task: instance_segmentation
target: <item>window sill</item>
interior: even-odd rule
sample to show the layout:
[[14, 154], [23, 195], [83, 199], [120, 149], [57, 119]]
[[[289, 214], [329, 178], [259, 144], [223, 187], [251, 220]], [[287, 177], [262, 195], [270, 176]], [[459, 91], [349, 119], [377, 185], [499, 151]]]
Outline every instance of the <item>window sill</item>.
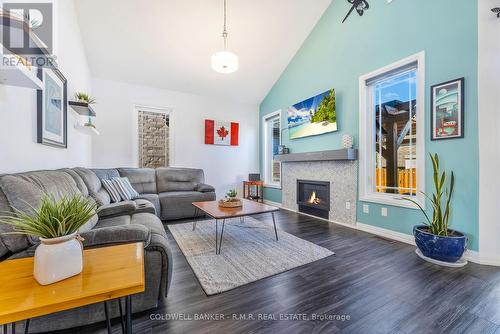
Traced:
[[[395, 194], [391, 196], [392, 195], [385, 195], [367, 194], [363, 196], [360, 196], [359, 200], [363, 202], [369, 202], [377, 204], [393, 206], [399, 207], [416, 210], [419, 210], [419, 207], [415, 204], [409, 201], [402, 199], [406, 197], [399, 195]], [[415, 200], [422, 206], [425, 211], [425, 202], [419, 198]]]
[[281, 185], [271, 184], [269, 184], [265, 183], [264, 186], [264, 188], [268, 188], [279, 189], [281, 190], [282, 189]]

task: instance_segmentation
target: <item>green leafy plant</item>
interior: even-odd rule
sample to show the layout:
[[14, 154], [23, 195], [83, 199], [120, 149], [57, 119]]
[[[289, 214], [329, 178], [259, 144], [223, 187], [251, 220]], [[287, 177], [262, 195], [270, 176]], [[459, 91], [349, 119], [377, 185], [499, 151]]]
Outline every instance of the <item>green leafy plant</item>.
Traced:
[[75, 97], [77, 100], [78, 101], [85, 102], [89, 104], [95, 104], [96, 102], [95, 98], [91, 97], [89, 94], [82, 92], [77, 92], [76, 94], [75, 92]]
[[230, 199], [235, 199], [237, 195], [237, 191], [235, 189], [231, 189], [233, 190], [229, 190], [226, 194], [226, 198], [227, 197]]
[[77, 231], [95, 215], [96, 204], [89, 199], [81, 196], [65, 197], [59, 200], [55, 200], [46, 195], [42, 198], [40, 207], [36, 209], [32, 207], [33, 213], [29, 214], [16, 209], [14, 215], [0, 217], [0, 223], [4, 223], [12, 226], [14, 231], [6, 234], [21, 234], [40, 237], [48, 239], [60, 237], [72, 234]]
[[449, 232], [448, 228], [451, 211], [451, 201], [454, 189], [455, 179], [453, 171], [452, 170], [449, 183], [449, 187], [445, 187], [447, 176], [445, 171], [441, 172], [439, 162], [439, 158], [437, 154], [430, 154], [433, 166], [433, 180], [435, 191], [432, 197], [422, 192], [429, 202], [431, 203], [433, 210], [432, 221], [426, 212], [419, 203], [412, 199], [406, 197], [405, 199], [417, 205], [424, 215], [427, 221], [425, 223], [428, 227], [430, 233], [440, 236], [448, 236]]

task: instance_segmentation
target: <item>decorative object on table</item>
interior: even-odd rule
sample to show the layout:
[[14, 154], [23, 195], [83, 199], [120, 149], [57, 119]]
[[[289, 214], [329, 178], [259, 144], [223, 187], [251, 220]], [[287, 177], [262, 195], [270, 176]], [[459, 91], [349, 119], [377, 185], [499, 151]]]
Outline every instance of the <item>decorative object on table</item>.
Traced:
[[261, 181], [261, 177], [260, 173], [250, 173], [248, 177], [248, 180], [251, 181]]
[[37, 142], [43, 144], [58, 147], [67, 148], [67, 80], [57, 68], [40, 68], [38, 71], [38, 77], [43, 83], [43, 90], [37, 90]]
[[423, 225], [414, 226], [413, 231], [417, 248], [417, 254], [424, 259], [432, 259], [432, 262], [446, 265], [451, 263], [454, 266], [464, 266], [467, 262], [461, 259], [467, 247], [467, 235], [449, 228], [449, 221], [451, 213], [451, 202], [454, 190], [455, 182], [455, 177], [452, 170], [448, 186], [446, 186], [447, 176], [446, 172], [440, 170], [439, 158], [437, 154], [434, 155], [430, 154], [433, 167], [433, 179], [435, 191], [431, 196], [424, 194], [426, 198], [430, 201], [433, 211], [432, 220], [418, 202], [410, 198], [404, 198], [419, 207], [426, 219]]
[[226, 193], [226, 198], [219, 201], [219, 206], [226, 208], [229, 208], [240, 207], [243, 205], [241, 200], [237, 198], [237, 192], [234, 188]]
[[351, 149], [353, 146], [353, 138], [352, 136], [348, 134], [344, 134], [342, 137], [343, 147], [346, 149]]
[[336, 105], [335, 98], [335, 89], [330, 90], [289, 107], [288, 110], [288, 122], [289, 138], [294, 139], [324, 134], [327, 133], [337, 131]]
[[436, 140], [460, 138], [464, 138], [464, 109], [465, 105], [464, 100], [464, 78], [454, 80], [435, 85], [431, 87], [431, 140]]
[[491, 11], [496, 14], [497, 18], [500, 18], [500, 7], [494, 7], [496, 8], [492, 8]]
[[230, 122], [209, 120], [205, 120], [205, 144], [219, 145], [228, 146], [238, 146], [239, 127], [239, 123], [234, 122]]
[[224, 20], [222, 36], [224, 41], [224, 50], [216, 53], [212, 54], [211, 59], [211, 65], [213, 70], [219, 73], [227, 74], [235, 72], [238, 70], [239, 66], [238, 56], [234, 53], [227, 50], [227, 40], [228, 34], [227, 30], [226, 9], [226, 0], [223, 0]]
[[359, 16], [363, 16], [365, 10], [369, 9], [369, 4], [367, 0], [346, 0], [348, 1], [348, 3], [352, 4], [352, 5], [349, 11], [343, 20], [342, 22], [343, 24], [353, 11], [355, 8], [359, 15]]
[[44, 196], [38, 209], [32, 208], [32, 214], [15, 209], [15, 215], [1, 217], [0, 222], [13, 226], [14, 234], [23, 234], [29, 236], [39, 237], [41, 243], [36, 249], [34, 263], [34, 276], [41, 285], [48, 285], [78, 274], [82, 271], [83, 266], [82, 255], [83, 247], [81, 243], [81, 239], [78, 234], [78, 230], [92, 219], [95, 215], [96, 206], [94, 202], [81, 196], [67, 197], [57, 200]]
[[286, 154], [290, 154], [290, 149], [287, 147], [286, 146], [283, 150], [283, 154], [286, 155]]
[[263, 194], [264, 182], [260, 180], [260, 176], [258, 180], [253, 180], [249, 179], [249, 181], [243, 181], [243, 198], [246, 199], [255, 201], [263, 203]]

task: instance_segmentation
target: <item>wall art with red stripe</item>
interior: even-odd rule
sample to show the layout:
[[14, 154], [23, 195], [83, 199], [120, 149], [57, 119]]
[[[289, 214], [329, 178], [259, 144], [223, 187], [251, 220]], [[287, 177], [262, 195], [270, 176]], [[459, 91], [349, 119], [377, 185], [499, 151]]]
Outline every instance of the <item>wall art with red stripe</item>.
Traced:
[[210, 120], [205, 120], [205, 144], [219, 145], [230, 146], [238, 146], [239, 127], [239, 123], [234, 122], [230, 122]]

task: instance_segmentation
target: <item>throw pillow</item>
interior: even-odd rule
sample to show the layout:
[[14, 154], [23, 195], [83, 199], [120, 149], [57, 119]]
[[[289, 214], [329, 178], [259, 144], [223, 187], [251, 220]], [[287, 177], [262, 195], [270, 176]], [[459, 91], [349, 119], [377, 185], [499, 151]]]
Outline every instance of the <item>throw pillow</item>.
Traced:
[[119, 202], [121, 201], [121, 197], [119, 192], [116, 186], [113, 182], [113, 180], [110, 180], [102, 179], [101, 182], [103, 186], [110, 196], [111, 202], [114, 203]]
[[126, 177], [123, 177], [119, 178], [113, 178], [112, 180], [122, 199], [125, 200], [131, 200], [136, 198], [139, 197], [139, 193], [133, 188], [128, 178]]

